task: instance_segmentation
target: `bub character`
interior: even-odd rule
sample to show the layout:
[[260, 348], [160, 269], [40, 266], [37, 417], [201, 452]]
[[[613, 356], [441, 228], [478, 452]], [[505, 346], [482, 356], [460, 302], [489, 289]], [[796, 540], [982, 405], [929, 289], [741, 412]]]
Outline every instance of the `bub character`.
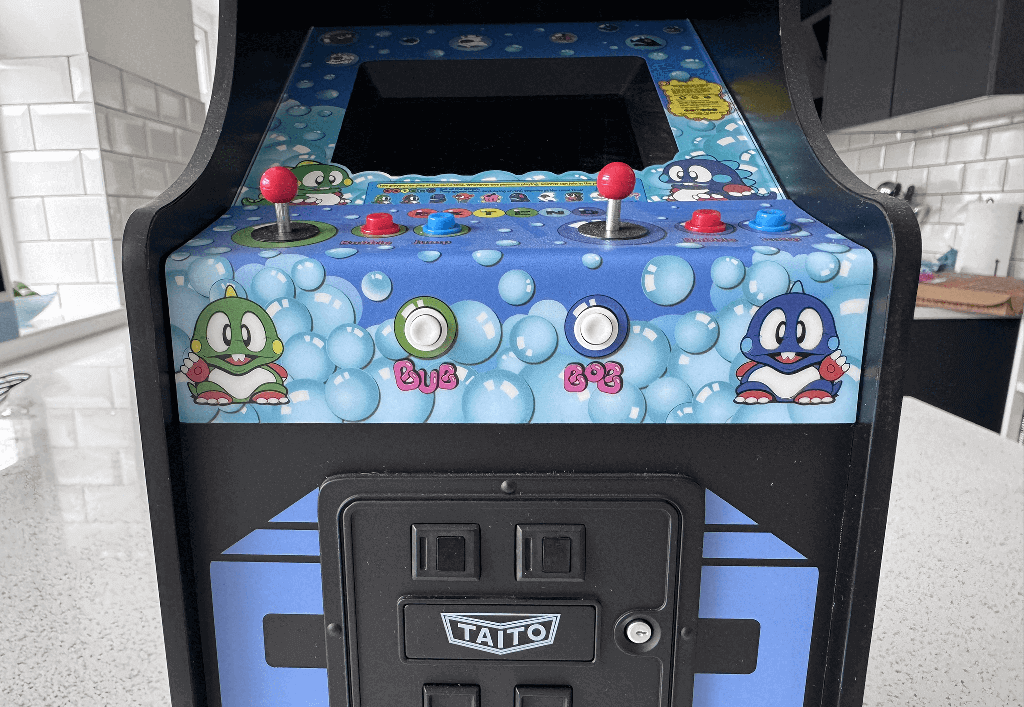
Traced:
[[660, 181], [669, 183], [670, 191], [667, 199], [677, 201], [695, 201], [725, 199], [761, 199], [764, 195], [759, 195], [752, 186], [753, 180], [743, 176], [737, 170], [742, 169], [738, 163], [724, 162], [710, 156], [677, 161], [667, 164], [659, 177]]

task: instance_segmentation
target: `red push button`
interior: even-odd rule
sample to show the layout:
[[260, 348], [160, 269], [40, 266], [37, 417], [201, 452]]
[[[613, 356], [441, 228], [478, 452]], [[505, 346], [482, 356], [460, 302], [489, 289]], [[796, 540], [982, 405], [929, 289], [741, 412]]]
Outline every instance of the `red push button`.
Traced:
[[373, 236], [381, 236], [394, 235], [400, 231], [400, 227], [394, 223], [392, 215], [388, 213], [372, 213], [367, 215], [365, 224], [361, 227], [362, 235]]
[[700, 209], [694, 211], [690, 220], [684, 223], [684, 227], [691, 232], [702, 233], [719, 233], [727, 230], [727, 225], [721, 219], [721, 215], [719, 211], [711, 209]]

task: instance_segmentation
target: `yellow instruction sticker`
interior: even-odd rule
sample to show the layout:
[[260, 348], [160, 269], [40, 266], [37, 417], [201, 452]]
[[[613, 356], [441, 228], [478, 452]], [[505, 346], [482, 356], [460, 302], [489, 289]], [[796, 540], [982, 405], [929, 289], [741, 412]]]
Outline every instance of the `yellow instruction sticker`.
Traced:
[[685, 82], [674, 79], [658, 83], [668, 99], [668, 110], [673, 115], [694, 120], [706, 120], [711, 121], [720, 120], [732, 111], [730, 104], [724, 99], [722, 86], [699, 78], [691, 78]]

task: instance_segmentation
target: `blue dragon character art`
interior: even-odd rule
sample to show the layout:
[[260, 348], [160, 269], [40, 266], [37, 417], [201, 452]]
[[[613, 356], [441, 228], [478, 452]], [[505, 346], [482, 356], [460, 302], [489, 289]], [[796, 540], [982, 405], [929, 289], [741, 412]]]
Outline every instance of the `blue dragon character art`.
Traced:
[[739, 170], [743, 170], [743, 174], [750, 174], [737, 163], [719, 160], [708, 154], [668, 163], [659, 177], [660, 181], [668, 183], [670, 191], [666, 199], [677, 201], [690, 201], [750, 199], [765, 199], [765, 191], [754, 188], [754, 180], [742, 175]]
[[791, 402], [801, 404], [825, 404], [834, 402], [842, 384], [839, 380], [850, 367], [840, 348], [834, 317], [823, 301], [803, 292], [802, 284], [797, 280], [788, 292], [770, 299], [756, 311], [739, 348], [749, 360], [737, 369], [736, 374], [740, 381], [736, 389], [735, 403], [758, 404], [773, 402]]

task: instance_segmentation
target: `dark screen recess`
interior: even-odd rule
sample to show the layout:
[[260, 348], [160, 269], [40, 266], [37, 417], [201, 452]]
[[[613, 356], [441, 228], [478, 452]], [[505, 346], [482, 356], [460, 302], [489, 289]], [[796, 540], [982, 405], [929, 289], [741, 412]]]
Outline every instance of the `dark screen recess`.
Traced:
[[577, 170], [594, 173], [611, 161], [622, 161], [637, 169], [670, 161], [678, 150], [646, 61], [638, 57], [602, 57], [598, 58], [388, 61], [366, 62], [360, 66], [332, 160], [354, 171], [382, 171], [392, 175], [416, 174], [426, 176], [450, 173], [470, 176], [493, 168], [519, 174], [540, 170], [559, 173]]

